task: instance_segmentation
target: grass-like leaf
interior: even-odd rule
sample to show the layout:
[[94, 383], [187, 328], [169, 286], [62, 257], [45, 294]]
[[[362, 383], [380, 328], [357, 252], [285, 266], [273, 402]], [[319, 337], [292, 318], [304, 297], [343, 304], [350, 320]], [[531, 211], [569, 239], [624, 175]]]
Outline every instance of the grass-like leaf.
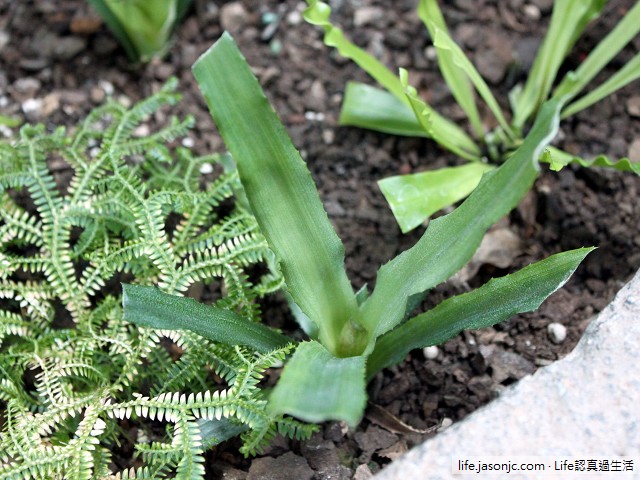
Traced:
[[175, 24], [187, 10], [192, 0], [88, 0], [102, 17], [124, 48], [130, 58], [135, 61], [139, 60], [147, 61], [156, 56], [161, 56], [164, 52]]
[[633, 81], [640, 78], [640, 54], [636, 54], [633, 59], [628, 62], [618, 71], [599, 86], [584, 96], [567, 106], [562, 113], [562, 118], [568, 117], [590, 106]]
[[380, 268], [375, 289], [369, 298], [361, 307], [364, 318], [368, 321], [367, 328], [380, 335], [395, 327], [404, 317], [408, 299], [412, 296], [425, 292], [448, 278], [466, 263], [477, 248], [486, 230], [515, 206], [530, 188], [538, 173], [537, 161], [543, 150], [557, 132], [560, 101], [550, 101], [544, 105], [529, 135], [511, 158], [500, 167], [485, 174], [479, 185], [463, 204], [451, 213], [431, 221], [425, 233], [416, 245]]
[[497, 279], [493, 279], [478, 289], [446, 300], [427, 312], [413, 318], [380, 338], [367, 363], [367, 371], [369, 379], [383, 368], [400, 362], [408, 352], [414, 349], [440, 344], [455, 336], [463, 330], [484, 328], [505, 320], [517, 314], [535, 310], [550, 295], [566, 283], [580, 263], [594, 248], [582, 248], [557, 254], [522, 269], [515, 273]]
[[457, 125], [441, 115], [419, 97], [415, 88], [411, 87], [408, 82], [408, 73], [405, 69], [400, 69], [400, 79], [404, 88], [405, 96], [414, 112], [416, 118], [426, 134], [440, 144], [461, 157], [471, 161], [481, 161], [481, 153], [479, 148], [473, 140]]
[[461, 49], [451, 38], [446, 31], [435, 28], [434, 45], [440, 50], [449, 52], [453, 63], [459, 67], [460, 71], [465, 73], [476, 89], [491, 111], [506, 134], [512, 137], [514, 136], [512, 129], [504, 116], [498, 103], [485, 81]]
[[413, 111], [407, 104], [402, 102], [389, 92], [369, 85], [357, 82], [348, 82], [345, 92], [339, 120], [340, 125], [355, 126], [385, 133], [397, 135], [423, 137], [430, 138], [418, 121]]
[[312, 341], [300, 344], [283, 370], [280, 380], [269, 398], [269, 406], [275, 414], [288, 414], [310, 422], [319, 422], [328, 419], [344, 420], [352, 426], [357, 425], [363, 413], [366, 402], [365, 379], [365, 357], [359, 356], [344, 358], [336, 358], [318, 342]]
[[[637, 2], [634, 6], [606, 37], [602, 39], [575, 71], [567, 73], [561, 83], [555, 90], [553, 96], [557, 98], [563, 98], [568, 101], [576, 97], [614, 57], [640, 32], [640, 2]], [[568, 116], [563, 113], [562, 117]]]
[[[448, 49], [436, 46], [439, 66], [440, 70], [456, 101], [466, 114], [478, 138], [484, 137], [484, 130], [476, 104], [473, 90], [464, 71], [454, 60], [452, 52]], [[418, 15], [428, 30], [432, 39], [436, 37], [437, 29], [449, 33], [441, 11], [436, 0], [420, 0], [418, 7]]]
[[560, 0], [555, 2], [549, 27], [540, 49], [537, 54], [523, 90], [518, 94], [513, 106], [513, 125], [520, 131], [529, 118], [548, 97], [559, 69], [569, 51], [591, 20], [598, 16], [606, 3], [606, 0]]
[[228, 345], [245, 345], [261, 352], [267, 352], [291, 343], [290, 339], [263, 325], [246, 319], [231, 311], [199, 303], [190, 298], [166, 294], [157, 288], [137, 285], [123, 284], [123, 298], [124, 319], [137, 325], [164, 330], [188, 330], [208, 339]]
[[353, 342], [358, 343], [357, 336], [366, 344], [366, 334], [362, 329], [356, 299], [344, 267], [344, 247], [334, 231], [320, 200], [310, 173], [262, 91], [258, 82], [231, 37], [226, 33], [194, 64], [193, 71], [222, 136], [236, 163], [249, 202], [264, 235], [279, 260], [288, 291], [301, 309], [319, 328], [319, 337], [323, 344], [335, 354], [340, 356], [352, 354]]
[[633, 172], [640, 175], [640, 163], [631, 162], [628, 158], [624, 158], [614, 161], [611, 160], [604, 155], [600, 155], [592, 159], [584, 159], [570, 154], [554, 147], [550, 147], [540, 160], [544, 162], [549, 163], [551, 170], [558, 171], [570, 163], [574, 163], [584, 167], [608, 167], [620, 171]]
[[339, 54], [346, 58], [351, 59], [380, 84], [397, 98], [404, 102], [404, 95], [402, 86], [397, 76], [379, 61], [374, 57], [348, 40], [344, 35], [341, 29], [332, 25], [329, 19], [331, 14], [331, 9], [328, 4], [321, 1], [308, 0], [308, 6], [303, 13], [304, 18], [308, 23], [319, 26], [324, 30], [324, 43], [328, 46], [335, 48]]
[[436, 170], [404, 175], [388, 177], [378, 182], [380, 188], [391, 208], [401, 230], [405, 233], [420, 225], [435, 212], [468, 196], [478, 184], [482, 175], [495, 167], [479, 162], [474, 162], [462, 166], [443, 168]]

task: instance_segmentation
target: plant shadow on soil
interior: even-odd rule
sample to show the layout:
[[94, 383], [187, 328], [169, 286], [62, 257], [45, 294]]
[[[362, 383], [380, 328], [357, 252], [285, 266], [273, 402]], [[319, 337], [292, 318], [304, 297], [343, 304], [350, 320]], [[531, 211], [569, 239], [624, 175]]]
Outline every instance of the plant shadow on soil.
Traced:
[[[198, 154], [224, 149], [189, 70], [195, 60], [226, 28], [232, 32], [309, 166], [330, 217], [346, 247], [346, 266], [355, 288], [374, 285], [377, 267], [416, 242], [424, 228], [402, 236], [375, 182], [387, 176], [455, 164], [459, 161], [427, 140], [394, 137], [337, 126], [341, 96], [347, 80], [367, 81], [366, 74], [322, 45], [320, 32], [300, 20], [301, 2], [219, 2], [196, 0], [194, 9], [179, 28], [168, 58], [143, 67], [132, 68], [121, 50], [85, 4], [79, 0], [31, 1], [0, 4], [0, 29], [10, 40], [0, 48], [0, 114], [25, 118], [22, 108], [29, 99], [42, 99], [26, 120], [71, 126], [111, 92], [134, 101], [156, 90], [169, 76], [178, 76], [184, 99], [176, 109], [178, 115], [194, 114], [197, 121], [190, 137]], [[417, 430], [427, 430], [447, 419], [458, 421], [493, 398], [508, 385], [565, 355], [574, 347], [590, 319], [608, 303], [619, 288], [640, 267], [640, 233], [638, 229], [640, 177], [598, 169], [567, 168], [559, 173], [544, 171], [532, 191], [515, 211], [496, 226], [518, 238], [506, 264], [479, 263], [464, 281], [451, 281], [433, 290], [422, 308], [430, 307], [448, 297], [560, 251], [581, 246], [598, 246], [563, 289], [552, 296], [537, 312], [519, 316], [488, 330], [465, 332], [441, 347], [433, 359], [416, 350], [403, 363], [379, 374], [369, 386], [370, 401]], [[370, 408], [358, 430], [348, 431], [339, 423], [327, 423], [309, 443], [278, 439], [259, 459], [245, 459], [237, 454], [237, 441], [230, 441], [208, 452], [209, 478], [366, 478], [433, 433], [415, 433], [400, 425], [380, 418], [379, 408]], [[551, 0], [533, 0], [527, 10], [522, 1], [457, 0], [442, 7], [452, 33], [502, 100], [530, 65], [549, 18]], [[416, 16], [414, 0], [364, 2], [335, 2], [335, 20], [349, 36], [392, 68], [407, 67], [412, 84], [441, 112], [462, 123], [462, 113], [453, 103], [429, 53], [427, 33]], [[612, 157], [624, 156], [640, 145], [640, 125], [630, 112], [640, 96], [637, 82], [562, 125], [562, 134], [555, 144], [583, 156], [605, 153]], [[573, 68], [633, 2], [611, 1], [599, 23], [591, 26], [570, 57], [565, 68]], [[278, 326], [293, 326], [293, 321], [282, 298], [277, 295], [264, 301], [264, 309]], [[550, 322], [563, 323], [569, 332], [563, 344], [553, 344], [546, 331]], [[640, 48], [637, 38], [612, 65], [619, 66]], [[269, 33], [262, 20], [267, 12], [277, 13], [278, 28]], [[121, 457], [122, 467], [132, 460]]]

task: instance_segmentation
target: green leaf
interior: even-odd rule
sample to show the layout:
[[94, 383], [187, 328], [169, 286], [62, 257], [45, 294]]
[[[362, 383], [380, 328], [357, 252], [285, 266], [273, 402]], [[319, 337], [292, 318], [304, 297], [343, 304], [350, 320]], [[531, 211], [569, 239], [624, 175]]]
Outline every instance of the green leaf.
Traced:
[[494, 167], [483, 163], [476, 162], [465, 165], [412, 174], [388, 177], [378, 182], [380, 188], [390, 206], [403, 234], [420, 225], [435, 212], [468, 196], [478, 184], [482, 175]]
[[339, 120], [339, 125], [355, 126], [389, 134], [430, 138], [416, 118], [413, 110], [387, 91], [358, 82], [348, 82], [345, 92]]
[[366, 343], [366, 332], [361, 330], [356, 298], [344, 268], [344, 247], [333, 229], [321, 202], [310, 173], [262, 91], [258, 82], [231, 37], [225, 33], [194, 65], [193, 72], [221, 134], [238, 167], [238, 172], [254, 215], [271, 248], [279, 260], [288, 291], [297, 305], [319, 327], [319, 338], [328, 349], [337, 355], [344, 356], [361, 353]]
[[459, 127], [454, 123], [439, 114], [419, 97], [416, 90], [408, 84], [408, 73], [405, 69], [400, 69], [400, 77], [405, 93], [406, 98], [414, 112], [416, 118], [420, 124], [424, 132], [442, 146], [459, 156], [470, 161], [481, 161], [481, 151], [474, 141]]
[[89, 0], [111, 29], [132, 59], [147, 61], [164, 53], [174, 25], [181, 15], [185, 13], [190, 3], [190, 0]]
[[517, 314], [536, 310], [546, 298], [566, 283], [581, 262], [594, 248], [583, 248], [557, 254], [522, 269], [517, 272], [497, 279], [493, 279], [478, 289], [446, 300], [427, 312], [413, 318], [380, 338], [367, 362], [368, 377], [370, 378], [383, 368], [400, 362], [408, 352], [414, 349], [440, 344], [459, 334], [462, 330], [484, 328], [508, 319]]
[[614, 161], [603, 155], [587, 160], [570, 154], [554, 147], [549, 147], [548, 151], [544, 154], [540, 160], [542, 162], [549, 163], [551, 170], [560, 171], [562, 168], [571, 163], [577, 164], [583, 167], [599, 167], [612, 168], [619, 171], [632, 172], [640, 175], [640, 163], [631, 162], [628, 158], [624, 158]]
[[425, 233], [416, 245], [380, 268], [374, 291], [361, 308], [368, 327], [378, 336], [395, 327], [405, 315], [408, 300], [411, 296], [421, 294], [450, 277], [469, 260], [479, 245], [484, 234], [489, 227], [516, 206], [530, 188], [538, 173], [537, 160], [545, 147], [557, 132], [561, 102], [551, 101], [544, 105], [534, 125], [523, 143], [502, 166], [485, 174], [478, 186], [462, 205], [449, 214], [431, 221]]
[[[567, 101], [575, 97], [622, 49], [628, 43], [640, 32], [640, 2], [637, 2], [634, 6], [607, 36], [592, 50], [588, 56], [580, 65], [577, 70], [567, 73], [561, 83], [555, 90], [553, 96], [557, 98], [563, 98]], [[568, 116], [563, 113], [562, 117]]]
[[199, 303], [191, 298], [169, 295], [154, 287], [123, 284], [123, 296], [124, 320], [140, 326], [168, 330], [188, 330], [208, 339], [231, 346], [244, 345], [261, 352], [267, 352], [291, 343], [291, 339], [265, 326], [246, 319], [231, 311]]
[[374, 57], [345, 38], [341, 29], [332, 25], [329, 19], [331, 14], [331, 8], [324, 2], [313, 0], [308, 0], [308, 8], [304, 10], [303, 17], [308, 23], [322, 27], [324, 31], [324, 42], [327, 46], [332, 47], [337, 49], [338, 53], [344, 57], [352, 60], [381, 85], [392, 94], [401, 101], [405, 103], [404, 94], [404, 90], [397, 76], [379, 61]]
[[300, 344], [286, 365], [278, 383], [269, 398], [269, 407], [274, 414], [288, 414], [309, 422], [317, 423], [328, 420], [342, 420], [353, 426], [358, 424], [363, 414], [366, 403], [365, 378], [365, 357], [357, 356], [346, 358], [335, 357], [318, 342], [312, 341]]
[[[484, 129], [477, 109], [473, 90], [464, 71], [454, 60], [452, 52], [448, 49], [444, 49], [436, 46], [437, 53], [440, 70], [457, 103], [467, 115], [474, 130], [479, 138], [484, 137]], [[448, 30], [441, 11], [436, 0], [420, 0], [418, 7], [418, 15], [428, 29], [432, 39], [436, 37], [436, 33], [438, 29], [443, 31], [448, 34]]]
[[234, 422], [232, 419], [223, 417], [219, 420], [201, 419], [195, 420], [199, 427], [203, 445], [205, 449], [211, 448], [211, 447], [229, 439], [235, 437], [248, 430], [249, 426], [245, 424]]
[[562, 113], [562, 118], [568, 117], [594, 104], [617, 90], [622, 88], [636, 79], [640, 78], [640, 54], [637, 54], [617, 72], [596, 88], [584, 96], [567, 106]]
[[457, 44], [451, 38], [446, 31], [435, 28], [434, 45], [441, 50], [450, 52], [451, 59], [469, 79], [494, 115], [501, 127], [507, 135], [514, 137], [511, 127], [504, 116], [497, 101], [491, 92], [487, 84]]
[[536, 56], [525, 86], [515, 99], [513, 106], [513, 125], [521, 131], [525, 123], [531, 116], [548, 97], [559, 69], [570, 49], [583, 32], [589, 22], [599, 15], [607, 0], [565, 0], [555, 2], [549, 27], [541, 47]]

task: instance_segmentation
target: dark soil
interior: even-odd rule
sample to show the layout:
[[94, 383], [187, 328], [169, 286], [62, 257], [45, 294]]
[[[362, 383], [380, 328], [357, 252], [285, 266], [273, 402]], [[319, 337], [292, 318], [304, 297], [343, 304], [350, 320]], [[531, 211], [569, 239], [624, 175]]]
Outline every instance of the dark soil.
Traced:
[[[413, 244], [424, 229], [402, 236], [375, 182], [386, 176], [455, 164], [459, 161], [427, 140], [396, 137], [336, 126], [342, 93], [347, 80], [367, 81], [366, 74], [322, 45], [320, 32], [301, 21], [302, 2], [195, 0], [195, 7], [178, 29], [176, 42], [165, 60], [134, 68], [94, 14], [81, 0], [0, 1], [0, 114], [41, 122], [71, 126], [112, 91], [114, 96], [135, 101], [158, 89], [169, 76], [178, 76], [185, 97], [177, 113], [195, 115], [198, 124], [190, 135], [199, 154], [224, 149], [189, 70], [193, 62], [226, 29], [231, 30], [313, 173], [326, 208], [346, 248], [348, 270], [355, 288], [374, 283], [377, 267]], [[488, 330], [467, 332], [441, 346], [435, 359], [426, 359], [422, 351], [413, 352], [403, 364], [381, 373], [370, 385], [371, 406], [357, 431], [330, 422], [310, 442], [298, 443], [278, 438], [262, 458], [247, 460], [238, 455], [234, 440], [209, 452], [210, 478], [289, 479], [366, 478], [432, 433], [417, 433], [386, 417], [392, 415], [419, 431], [460, 419], [491, 400], [506, 386], [565, 355], [574, 347], [589, 320], [608, 303], [619, 288], [640, 266], [639, 198], [640, 177], [598, 169], [567, 168], [559, 173], [544, 171], [531, 193], [510, 216], [499, 223], [497, 239], [508, 230], [516, 240], [506, 253], [499, 248], [505, 243], [495, 240], [494, 250], [508, 258], [508, 264], [480, 263], [465, 276], [435, 289], [427, 299], [425, 307], [515, 269], [565, 249], [593, 245], [600, 248], [589, 256], [566, 287], [550, 298], [537, 313], [522, 315]], [[552, 0], [523, 1], [455, 0], [443, 8], [452, 33], [503, 101], [511, 87], [524, 77], [548, 22]], [[451, 118], [462, 120], [461, 111], [454, 105], [430, 55], [428, 35], [415, 14], [415, 0], [365, 0], [357, 2], [335, 0], [334, 19], [356, 41], [394, 68], [408, 68], [412, 82], [429, 102]], [[585, 157], [601, 153], [640, 159], [639, 91], [637, 82], [565, 123], [556, 145]], [[634, 2], [610, 1], [605, 14], [576, 47], [564, 68], [573, 68]], [[555, 321], [568, 327], [567, 339], [559, 345], [550, 340], [546, 326]], [[640, 49], [638, 37], [611, 66], [617, 68]], [[290, 318], [282, 300], [270, 300], [270, 316]], [[277, 29], [263, 22], [276, 13]]]

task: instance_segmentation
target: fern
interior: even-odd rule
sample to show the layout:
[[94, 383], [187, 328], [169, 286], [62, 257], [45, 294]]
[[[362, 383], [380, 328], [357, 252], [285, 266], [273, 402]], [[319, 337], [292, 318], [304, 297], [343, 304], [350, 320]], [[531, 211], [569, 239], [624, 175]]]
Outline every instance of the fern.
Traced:
[[[159, 286], [168, 293], [183, 294], [196, 283], [220, 290], [216, 304], [259, 322], [258, 298], [283, 286], [272, 256], [251, 215], [236, 202], [230, 213], [220, 213], [239, 188], [237, 173], [222, 155], [195, 156], [188, 149], [171, 147], [175, 139], [185, 134], [194, 121], [174, 119], [143, 138], [134, 133], [141, 122], [150, 121], [160, 108], [178, 102], [173, 80], [157, 93], [128, 109], [112, 101], [94, 110], [72, 133], [60, 128], [48, 133], [43, 126], [24, 126], [15, 141], [0, 144], [0, 402], [3, 430], [0, 439], [1, 479], [54, 478], [87, 479], [204, 478], [204, 449], [243, 431], [243, 454], [257, 454], [276, 433], [298, 438], [308, 437], [314, 428], [289, 418], [270, 416], [260, 384], [265, 370], [281, 362], [289, 351], [288, 347], [266, 354], [216, 344], [187, 332], [159, 332], [135, 327], [124, 322], [116, 283], [121, 279]], [[131, 459], [116, 458], [114, 447], [131, 441], [142, 464], [131, 468]], [[204, 187], [200, 170], [205, 163], [220, 163], [222, 173]], [[51, 167], [53, 161], [66, 163], [69, 180], [63, 185]], [[269, 271], [254, 281], [249, 274], [251, 268], [261, 263]], [[131, 423], [138, 428], [137, 439], [126, 439]], [[157, 421], [165, 424], [166, 434], [157, 433]], [[120, 465], [121, 471], [113, 471], [109, 466]]]

